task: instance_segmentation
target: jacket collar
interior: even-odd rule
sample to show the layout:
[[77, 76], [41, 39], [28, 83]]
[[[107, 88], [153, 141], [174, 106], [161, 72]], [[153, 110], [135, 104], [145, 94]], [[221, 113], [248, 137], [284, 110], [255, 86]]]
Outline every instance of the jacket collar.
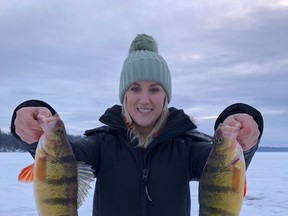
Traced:
[[170, 108], [169, 109], [169, 114], [167, 122], [162, 132], [151, 142], [147, 148], [147, 150], [152, 149], [155, 145], [171, 138], [179, 136], [193, 129], [197, 129], [195, 125], [191, 120], [189, 116], [185, 114], [183, 110], [179, 110], [173, 107], [172, 107]]
[[[189, 116], [185, 114], [183, 110], [179, 110], [173, 107], [172, 107], [170, 108], [169, 109], [169, 114], [167, 122], [162, 132], [157, 136], [153, 142], [156, 141], [158, 142], [168, 138], [174, 137], [196, 128], [195, 124], [192, 122]], [[106, 112], [99, 118], [100, 122], [118, 130], [127, 132], [127, 129], [123, 120], [121, 112], [122, 107], [119, 105], [114, 105], [114, 106], [106, 110]]]
[[122, 106], [118, 105], [114, 105], [113, 107], [107, 109], [104, 114], [100, 117], [99, 121], [104, 124], [108, 125], [110, 127], [120, 130], [126, 130], [126, 127], [124, 122], [122, 116], [121, 112]]

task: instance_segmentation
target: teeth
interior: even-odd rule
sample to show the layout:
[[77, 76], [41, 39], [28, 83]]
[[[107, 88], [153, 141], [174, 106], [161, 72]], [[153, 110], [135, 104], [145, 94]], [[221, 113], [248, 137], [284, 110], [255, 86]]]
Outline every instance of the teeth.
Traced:
[[153, 110], [149, 108], [138, 108], [139, 113], [140, 112], [147, 113]]

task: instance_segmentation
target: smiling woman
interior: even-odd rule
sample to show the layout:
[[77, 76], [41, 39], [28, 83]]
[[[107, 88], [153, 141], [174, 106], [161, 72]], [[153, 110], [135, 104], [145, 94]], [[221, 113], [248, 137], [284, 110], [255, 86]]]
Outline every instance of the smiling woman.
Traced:
[[[198, 131], [192, 120], [180, 109], [168, 107], [172, 94], [171, 75], [166, 61], [159, 55], [157, 43], [151, 36], [140, 34], [132, 41], [128, 55], [124, 62], [120, 78], [119, 93], [120, 104], [107, 109], [99, 119], [104, 126], [86, 131], [84, 136], [77, 140], [69, 141], [74, 154], [77, 161], [82, 161], [91, 166], [97, 179], [93, 203], [93, 216], [125, 215], [126, 216], [145, 215], [154, 216], [160, 215], [171, 216], [185, 216], [190, 215], [190, 193], [189, 182], [193, 180], [199, 180], [211, 149], [212, 137]], [[259, 143], [263, 128], [263, 121], [261, 113], [249, 105], [243, 104], [234, 104], [225, 109], [219, 116], [215, 124], [215, 129], [222, 123], [238, 128], [237, 138], [241, 147], [245, 147], [244, 154], [246, 165], [250, 163]], [[11, 123], [11, 131], [19, 139], [23, 141], [23, 146], [34, 156], [42, 131], [39, 125], [39, 113], [49, 116], [57, 114], [55, 110], [45, 102], [37, 100], [30, 100], [19, 105], [14, 111]]]
[[168, 115], [168, 108], [167, 97], [165, 92], [162, 86], [154, 81], [139, 81], [132, 84], [128, 89], [124, 97], [123, 107], [122, 111], [128, 127], [134, 136], [139, 139], [139, 146], [146, 148], [149, 143], [153, 137], [158, 131], [165, 123]]

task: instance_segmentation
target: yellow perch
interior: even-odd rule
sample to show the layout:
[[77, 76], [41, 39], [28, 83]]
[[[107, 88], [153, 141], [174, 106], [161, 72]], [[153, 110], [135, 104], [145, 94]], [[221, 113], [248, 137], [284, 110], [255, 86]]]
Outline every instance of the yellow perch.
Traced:
[[34, 182], [34, 196], [38, 212], [40, 216], [78, 216], [77, 210], [88, 193], [89, 183], [94, 179], [93, 171], [90, 166], [88, 166], [81, 162], [77, 162], [75, 158], [70, 145], [67, 139], [66, 131], [63, 123], [57, 114], [51, 117], [39, 116], [38, 121], [44, 132], [40, 139], [36, 150], [35, 163], [23, 169], [19, 175], [18, 180], [24, 182]]
[[215, 133], [213, 146], [202, 174], [199, 184], [199, 203], [200, 207], [199, 212], [199, 216], [239, 216], [242, 204], [243, 198], [245, 195], [246, 190], [245, 167], [245, 161], [242, 148], [236, 139], [239, 132], [239, 128], [229, 126], [224, 124], [220, 124]]

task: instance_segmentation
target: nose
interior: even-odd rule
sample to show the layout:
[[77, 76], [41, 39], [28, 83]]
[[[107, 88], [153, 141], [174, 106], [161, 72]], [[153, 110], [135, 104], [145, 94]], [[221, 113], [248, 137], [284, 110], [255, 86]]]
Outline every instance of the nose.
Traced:
[[148, 91], [142, 91], [141, 96], [140, 94], [139, 102], [143, 104], [149, 103], [150, 101], [150, 96]]

